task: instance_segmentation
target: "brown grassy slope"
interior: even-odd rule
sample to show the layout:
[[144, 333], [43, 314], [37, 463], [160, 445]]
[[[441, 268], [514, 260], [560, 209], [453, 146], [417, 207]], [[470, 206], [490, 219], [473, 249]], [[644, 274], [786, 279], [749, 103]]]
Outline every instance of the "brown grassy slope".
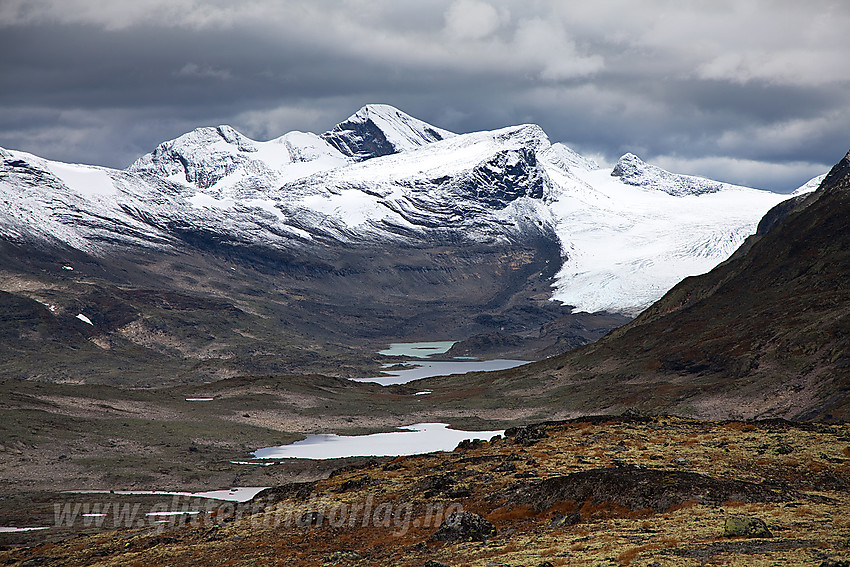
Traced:
[[[297, 565], [301, 566], [352, 565], [420, 567], [433, 560], [452, 566], [624, 565], [821, 565], [826, 559], [845, 560], [850, 556], [850, 429], [846, 426], [801, 426], [779, 421], [753, 423], [693, 421], [675, 418], [627, 419], [592, 418], [545, 426], [545, 437], [519, 443], [520, 435], [459, 448], [452, 452], [400, 458], [379, 464], [344, 469], [317, 483], [279, 487], [241, 509], [224, 504], [203, 515], [194, 515], [187, 526], [166, 527], [142, 521], [143, 526], [28, 547], [0, 550], [0, 562], [10, 565], [114, 566], [123, 565]], [[486, 518], [498, 530], [484, 542], [443, 542], [429, 540], [448, 511], [462, 508]], [[751, 539], [724, 536], [724, 520], [737, 515], [765, 521], [773, 537]]]

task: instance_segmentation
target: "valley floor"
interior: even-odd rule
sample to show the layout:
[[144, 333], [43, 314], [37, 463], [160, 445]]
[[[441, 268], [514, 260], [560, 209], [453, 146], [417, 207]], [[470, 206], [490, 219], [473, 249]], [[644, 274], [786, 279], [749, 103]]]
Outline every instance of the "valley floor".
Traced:
[[[708, 422], [669, 417], [614, 417], [606, 416], [515, 428], [488, 442], [465, 443], [452, 452], [355, 463], [338, 469], [323, 480], [288, 484], [263, 492], [249, 503], [208, 505], [180, 521], [86, 534], [60, 540], [31, 536], [27, 545], [14, 544], [15, 534], [0, 534], [8, 543], [0, 552], [0, 562], [9, 565], [347, 565], [428, 566], [664, 565], [844, 565], [850, 557], [850, 424], [794, 424], [778, 420], [754, 422]], [[743, 519], [768, 530], [751, 537], [725, 534], [730, 519]], [[445, 528], [449, 517], [459, 520], [455, 531]], [[470, 515], [449, 516], [460, 511], [477, 514], [487, 522]]]

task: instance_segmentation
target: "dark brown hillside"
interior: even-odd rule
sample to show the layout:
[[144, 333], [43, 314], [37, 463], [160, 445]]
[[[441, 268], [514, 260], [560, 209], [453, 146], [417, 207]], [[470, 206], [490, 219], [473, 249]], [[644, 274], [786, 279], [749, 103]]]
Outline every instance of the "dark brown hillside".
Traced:
[[542, 377], [545, 383], [532, 386], [565, 411], [618, 411], [628, 407], [676, 412], [705, 417], [757, 417], [776, 416], [795, 419], [850, 419], [850, 177], [850, 153], [830, 173], [819, 190], [799, 204], [776, 213], [784, 218], [764, 234], [751, 239], [746, 250], [704, 275], [684, 280], [633, 322], [617, 330], [593, 345], [522, 369], [500, 384], [521, 383], [525, 389]]

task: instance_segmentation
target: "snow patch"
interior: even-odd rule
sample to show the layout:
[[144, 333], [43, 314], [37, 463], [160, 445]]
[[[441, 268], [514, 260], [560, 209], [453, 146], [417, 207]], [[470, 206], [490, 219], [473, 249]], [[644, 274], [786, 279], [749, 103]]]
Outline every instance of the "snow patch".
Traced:
[[199, 192], [192, 196], [189, 200], [193, 207], [200, 209], [208, 209], [231, 210], [235, 207], [236, 201], [229, 199], [219, 199], [207, 194]]
[[368, 222], [382, 219], [392, 215], [392, 211], [385, 207], [379, 199], [374, 196], [355, 189], [348, 189], [335, 194], [314, 195], [306, 197], [300, 202], [300, 206], [338, 219], [349, 228], [355, 228]]
[[74, 192], [82, 196], [91, 198], [113, 196], [119, 193], [110, 177], [105, 170], [91, 166], [61, 163], [50, 161], [46, 162], [48, 170], [64, 182], [66, 186]]

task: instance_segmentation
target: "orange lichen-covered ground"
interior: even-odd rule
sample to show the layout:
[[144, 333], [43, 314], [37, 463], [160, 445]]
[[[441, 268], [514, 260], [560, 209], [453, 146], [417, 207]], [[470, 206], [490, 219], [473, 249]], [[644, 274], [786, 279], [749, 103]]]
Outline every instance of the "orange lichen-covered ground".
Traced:
[[[183, 520], [83, 535], [59, 542], [7, 547], [0, 551], [0, 562], [9, 565], [246, 565], [328, 565], [447, 566], [649, 565], [839, 565], [850, 558], [850, 426], [769, 422], [702, 422], [671, 417], [635, 418], [605, 417], [520, 428], [490, 442], [466, 443], [452, 452], [376, 461], [370, 465], [340, 470], [324, 481], [273, 488], [247, 504], [209, 506], [197, 514], [177, 516]], [[445, 519], [463, 511], [478, 515], [497, 530], [484, 538], [465, 531], [444, 542], [431, 538]], [[763, 520], [772, 537], [726, 536], [723, 526], [729, 517]]]

